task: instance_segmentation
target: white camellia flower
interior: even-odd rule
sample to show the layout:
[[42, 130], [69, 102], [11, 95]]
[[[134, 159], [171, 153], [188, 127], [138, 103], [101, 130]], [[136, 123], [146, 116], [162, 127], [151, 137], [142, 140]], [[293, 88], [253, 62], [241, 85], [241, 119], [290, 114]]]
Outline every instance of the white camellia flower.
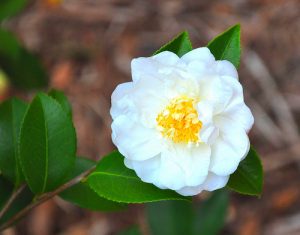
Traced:
[[112, 140], [119, 150], [125, 157], [125, 165], [129, 168], [133, 169], [144, 182], [151, 183], [162, 189], [172, 189], [183, 195], [196, 195], [203, 190], [212, 191], [223, 187], [227, 184], [229, 177], [237, 168], [240, 162], [247, 155], [250, 146], [247, 134], [254, 122], [251, 112], [244, 102], [242, 87], [238, 80], [238, 75], [234, 66], [229, 62], [225, 60], [216, 61], [207, 47], [192, 50], [180, 58], [176, 54], [166, 51], [148, 58], [138, 58], [132, 60], [132, 81], [118, 85], [112, 95], [112, 101], [111, 114], [113, 119], [112, 128]]

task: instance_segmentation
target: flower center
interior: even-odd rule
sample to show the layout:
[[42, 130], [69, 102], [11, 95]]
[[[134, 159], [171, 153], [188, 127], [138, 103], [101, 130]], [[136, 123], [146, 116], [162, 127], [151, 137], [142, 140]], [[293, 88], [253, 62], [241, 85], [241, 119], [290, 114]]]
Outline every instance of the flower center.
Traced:
[[195, 143], [199, 142], [199, 132], [202, 126], [202, 122], [198, 119], [198, 115], [197, 111], [194, 107], [195, 103], [195, 99], [184, 96], [180, 96], [180, 97], [172, 99], [170, 103], [160, 112], [156, 118], [159, 130], [163, 136], [171, 140], [176, 143]]

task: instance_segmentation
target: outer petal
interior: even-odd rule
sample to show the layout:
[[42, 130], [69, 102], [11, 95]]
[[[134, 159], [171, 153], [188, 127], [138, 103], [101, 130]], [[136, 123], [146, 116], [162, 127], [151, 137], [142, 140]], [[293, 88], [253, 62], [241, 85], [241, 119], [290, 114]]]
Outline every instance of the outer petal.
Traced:
[[133, 59], [131, 62], [132, 81], [137, 81], [141, 78], [146, 74], [149, 77], [157, 77], [158, 75], [158, 67], [157, 63], [150, 58], [141, 57], [139, 58]]
[[243, 103], [238, 103], [240, 104], [232, 105], [231, 105], [225, 110], [223, 115], [232, 120], [235, 124], [240, 125], [247, 133], [251, 129], [254, 123], [254, 118], [249, 108]]
[[232, 121], [222, 117], [216, 122], [220, 130], [220, 135], [212, 146], [212, 153], [211, 158], [210, 171], [220, 176], [226, 176], [232, 174], [236, 170], [238, 166], [240, 161], [246, 156], [248, 152], [250, 147], [250, 143], [248, 137], [246, 133], [243, 129], [236, 127]]
[[190, 186], [184, 187], [178, 190], [176, 190], [176, 192], [184, 196], [192, 196], [196, 195], [200, 193], [204, 190], [202, 185], [197, 185], [199, 186]]
[[133, 81], [137, 81], [142, 78], [146, 75], [148, 77], [159, 78], [163, 78], [162, 74], [167, 74], [171, 73], [175, 66], [180, 67], [180, 61], [179, 57], [175, 54], [171, 52], [167, 51], [158, 54], [154, 56], [146, 58], [147, 57], [143, 57], [137, 58], [132, 60], [131, 65], [132, 77]]
[[153, 183], [157, 186], [163, 185], [161, 186], [174, 190], [176, 190], [182, 188], [185, 184], [185, 176], [184, 172], [180, 166], [176, 162], [172, 161], [171, 157], [174, 157], [174, 152], [172, 152], [164, 150], [161, 154], [161, 166], [159, 170], [158, 177], [158, 182], [160, 183], [154, 182]]
[[218, 75], [223, 76], [230, 76], [230, 77], [238, 79], [238, 74], [236, 69], [233, 64], [228, 61], [225, 60], [215, 61], [216, 65], [216, 71]]
[[180, 58], [174, 53], [169, 51], [165, 51], [151, 57], [154, 60], [158, 62], [163, 65], [172, 66], [176, 65], [180, 60]]
[[135, 161], [125, 158], [124, 161], [125, 165], [129, 168], [135, 170], [136, 174], [141, 178], [141, 180], [147, 183], [152, 183], [156, 185], [158, 187], [162, 189], [166, 189], [166, 187], [161, 184], [159, 176], [160, 172], [159, 170], [161, 166], [161, 162], [160, 153], [159, 155], [144, 161]]
[[229, 179], [229, 175], [227, 176], [219, 176], [211, 172], [209, 172], [208, 176], [203, 185], [204, 190], [211, 191], [212, 191], [225, 187]]
[[133, 87], [133, 83], [131, 82], [126, 82], [128, 83], [123, 83], [118, 85], [112, 94], [111, 101], [112, 104], [110, 112], [113, 119], [117, 117], [118, 115], [125, 114], [133, 105], [132, 101], [130, 100], [128, 96], [131, 91], [132, 91]]
[[158, 134], [156, 130], [148, 128], [146, 128], [141, 124], [130, 119], [130, 116], [121, 115], [114, 120], [112, 124], [112, 137], [113, 143], [117, 146], [119, 150], [125, 157], [133, 160], [142, 161], [150, 158], [155, 156], [161, 152], [161, 146]]
[[214, 56], [213, 55], [207, 47], [200, 47], [202, 48], [198, 48], [191, 51], [182, 56], [181, 58], [184, 62], [189, 63], [193, 61], [199, 61], [207, 63], [205, 64], [210, 64], [214, 62], [215, 60]]
[[200, 92], [201, 95], [199, 105], [200, 105], [202, 100], [202, 102], [208, 102], [212, 106], [213, 112], [214, 114], [222, 112], [231, 100], [234, 92], [232, 86], [233, 81], [234, 81], [238, 82], [236, 80], [231, 78], [232, 81], [224, 81], [223, 77], [217, 76], [215, 76], [203, 81], [200, 84], [201, 89]]
[[[190, 146], [192, 147], [182, 146], [175, 146], [170, 150], [162, 152], [162, 163], [167, 165], [172, 164], [176, 164], [181, 170], [183, 175], [182, 176], [184, 179], [183, 185], [179, 185], [178, 188], [173, 188], [175, 190], [186, 185], [190, 186], [194, 186], [203, 183], [207, 176], [210, 162], [210, 157], [211, 151], [209, 146], [205, 144], [201, 144], [196, 147]], [[164, 168], [166, 169], [161, 169], [162, 174], [169, 174], [168, 168]], [[178, 178], [174, 178], [174, 179], [178, 180]]]

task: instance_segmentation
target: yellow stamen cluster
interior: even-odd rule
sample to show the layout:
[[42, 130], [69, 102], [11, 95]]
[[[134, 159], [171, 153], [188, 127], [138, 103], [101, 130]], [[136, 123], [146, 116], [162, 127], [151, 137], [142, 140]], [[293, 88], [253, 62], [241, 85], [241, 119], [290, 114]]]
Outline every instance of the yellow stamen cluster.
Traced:
[[199, 132], [202, 126], [202, 122], [198, 119], [198, 115], [197, 111], [194, 106], [195, 104], [195, 99], [184, 96], [182, 96], [173, 99], [165, 109], [161, 111], [158, 115], [156, 119], [158, 126], [159, 131], [162, 133], [162, 136], [170, 139], [176, 143], [195, 143], [199, 142]]

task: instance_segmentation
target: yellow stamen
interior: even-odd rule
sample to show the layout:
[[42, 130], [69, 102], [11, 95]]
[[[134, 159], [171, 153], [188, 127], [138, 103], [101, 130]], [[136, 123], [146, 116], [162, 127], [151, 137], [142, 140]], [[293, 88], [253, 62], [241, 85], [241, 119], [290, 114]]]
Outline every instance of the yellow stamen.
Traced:
[[199, 132], [202, 126], [202, 122], [198, 119], [198, 115], [197, 111], [194, 107], [195, 103], [195, 99], [184, 96], [182, 96], [173, 99], [158, 115], [156, 119], [158, 126], [159, 131], [162, 133], [162, 136], [172, 140], [173, 142], [178, 143], [195, 143], [199, 142]]

